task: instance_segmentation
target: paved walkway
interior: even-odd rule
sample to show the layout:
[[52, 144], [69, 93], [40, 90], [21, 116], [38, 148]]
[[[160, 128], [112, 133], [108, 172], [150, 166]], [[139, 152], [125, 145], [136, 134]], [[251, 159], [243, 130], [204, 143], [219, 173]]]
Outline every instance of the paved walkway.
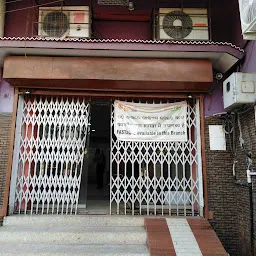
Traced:
[[218, 256], [226, 256], [228, 255], [221, 243], [219, 239], [207, 220], [202, 218], [145, 218], [145, 225], [148, 235], [148, 245], [150, 252], [150, 256]]

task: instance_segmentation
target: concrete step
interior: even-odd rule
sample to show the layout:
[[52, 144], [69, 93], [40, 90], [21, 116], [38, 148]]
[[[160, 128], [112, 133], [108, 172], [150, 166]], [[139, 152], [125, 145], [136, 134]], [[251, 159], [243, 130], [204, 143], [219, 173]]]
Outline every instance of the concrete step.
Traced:
[[144, 227], [144, 218], [139, 216], [140, 217], [126, 216], [118, 216], [114, 215], [110, 216], [74, 216], [52, 215], [31, 216], [23, 215], [25, 216], [19, 215], [9, 216], [4, 218], [4, 225], [22, 226], [41, 225], [51, 225], [70, 226], [74, 225], [81, 226], [135, 226], [139, 226]]
[[0, 253], [1, 256], [46, 256], [66, 256], [70, 255], [77, 256], [116, 256], [149, 256], [150, 254], [146, 245], [124, 245], [126, 246], [118, 245], [67, 245], [63, 244], [59, 245], [45, 244], [38, 244], [28, 243], [24, 244], [14, 243], [16, 244], [10, 243], [0, 243], [1, 252]]
[[79, 256], [142, 256], [150, 256], [149, 251], [146, 245], [147, 235], [144, 225], [144, 217], [116, 216], [58, 216], [54, 215], [36, 216], [27, 216], [15, 215], [4, 218], [4, 224], [0, 229], [0, 256], [33, 256], [66, 256], [70, 255]]
[[4, 242], [11, 243], [13, 240], [16, 243], [36, 243], [59, 244], [65, 243], [66, 244], [135, 244], [133, 245], [142, 244], [146, 244], [147, 235], [145, 229], [142, 227], [120, 227], [98, 226], [91, 226], [89, 227], [65, 225], [66, 226], [40, 226], [34, 225], [32, 226], [4, 226], [0, 228], [0, 243], [6, 243]]

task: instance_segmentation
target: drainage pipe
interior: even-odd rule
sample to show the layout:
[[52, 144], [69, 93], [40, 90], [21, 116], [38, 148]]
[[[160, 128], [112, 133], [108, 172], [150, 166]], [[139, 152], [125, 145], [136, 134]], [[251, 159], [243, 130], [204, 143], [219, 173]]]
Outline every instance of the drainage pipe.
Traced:
[[249, 184], [249, 188], [250, 204], [250, 208], [251, 230], [251, 255], [254, 255], [254, 211], [253, 194], [253, 187], [252, 180], [251, 176], [256, 176], [256, 172], [254, 167], [252, 170], [247, 170], [247, 181]]
[[250, 222], [251, 227], [251, 231], [250, 229], [251, 235], [251, 255], [254, 255], [254, 212], [253, 195], [253, 185], [251, 184], [249, 184], [249, 192], [250, 196], [249, 194], [250, 200], [250, 216], [251, 224]]
[[5, 17], [5, 0], [0, 0], [0, 37], [4, 37], [4, 33]]

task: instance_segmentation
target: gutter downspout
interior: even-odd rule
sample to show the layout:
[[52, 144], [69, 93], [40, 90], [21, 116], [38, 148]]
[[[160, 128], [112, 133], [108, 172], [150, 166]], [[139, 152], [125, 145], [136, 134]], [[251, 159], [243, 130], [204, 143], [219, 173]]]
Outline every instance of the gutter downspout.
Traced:
[[250, 209], [251, 207], [250, 213], [251, 217], [250, 215], [251, 221], [251, 255], [254, 255], [254, 214], [253, 210], [254, 212], [253, 201], [253, 189], [252, 184], [249, 184], [250, 201]]
[[4, 37], [4, 33], [5, 19], [5, 10], [6, 12], [5, 4], [5, 0], [0, 0], [0, 37]]
[[252, 180], [251, 176], [255, 176], [256, 174], [255, 169], [252, 171], [248, 169], [247, 172], [247, 181], [249, 185], [250, 202], [250, 206], [251, 210], [250, 209], [251, 227], [251, 255], [254, 255], [254, 216], [253, 193], [253, 187]]

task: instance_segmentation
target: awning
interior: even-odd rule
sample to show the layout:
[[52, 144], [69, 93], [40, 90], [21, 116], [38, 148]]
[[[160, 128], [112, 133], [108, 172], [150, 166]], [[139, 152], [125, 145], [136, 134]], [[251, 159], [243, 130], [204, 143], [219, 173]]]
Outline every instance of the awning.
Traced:
[[13, 86], [28, 88], [58, 89], [106, 91], [159, 92], [207, 92], [213, 80], [212, 67], [211, 61], [207, 60], [181, 59], [161, 59], [139, 58], [114, 58], [64, 57], [10, 56], [5, 58], [3, 78]]
[[224, 73], [240, 61], [244, 56], [244, 50], [239, 47], [227, 42], [200, 41], [196, 41], [150, 40], [113, 39], [98, 39], [76, 38], [57, 38], [23, 37], [5, 37], [0, 39], [0, 67], [2, 67], [5, 56], [42, 56], [63, 57], [67, 56], [72, 57], [85, 57], [130, 58], [174, 59], [206, 59], [211, 61], [215, 71]]

